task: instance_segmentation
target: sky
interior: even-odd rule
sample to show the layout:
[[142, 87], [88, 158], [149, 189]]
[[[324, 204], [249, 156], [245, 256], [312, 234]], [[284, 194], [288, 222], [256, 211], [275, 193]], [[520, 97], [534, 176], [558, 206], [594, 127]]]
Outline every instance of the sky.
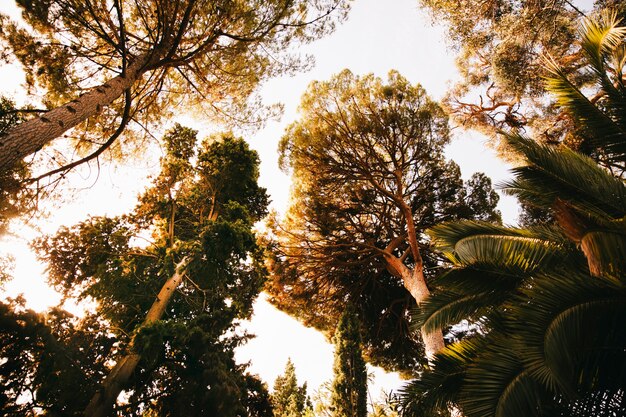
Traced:
[[[316, 62], [314, 69], [306, 73], [268, 81], [260, 91], [265, 103], [282, 102], [285, 110], [281, 120], [268, 122], [265, 128], [247, 137], [251, 146], [258, 151], [261, 159], [261, 185], [267, 188], [272, 198], [272, 208], [280, 212], [286, 209], [289, 198], [290, 181], [288, 175], [278, 169], [277, 145], [286, 126], [297, 119], [297, 109], [300, 97], [312, 80], [326, 80], [346, 67], [358, 75], [370, 73], [383, 77], [394, 68], [413, 83], [420, 83], [434, 99], [440, 99], [457, 75], [453, 55], [444, 42], [444, 28], [433, 26], [426, 13], [419, 10], [416, 0], [355, 0], [347, 21], [331, 35], [303, 48], [297, 52], [314, 55]], [[84, 169], [78, 173], [79, 190], [48, 209], [50, 213], [46, 220], [38, 223], [38, 231], [26, 226], [15, 227], [15, 237], [7, 237], [0, 241], [0, 251], [16, 256], [15, 279], [4, 288], [7, 295], [25, 292], [31, 308], [42, 309], [57, 302], [59, 297], [45, 285], [44, 269], [28, 250], [27, 242], [40, 232], [52, 233], [61, 225], [71, 225], [91, 215], [117, 215], [134, 207], [136, 195], [145, 187], [147, 174], [157, 168], [157, 159], [134, 161], [121, 166], [103, 163], [98, 173]], [[332, 378], [332, 347], [319, 332], [305, 328], [293, 319], [275, 309], [261, 296], [255, 305], [255, 314], [245, 327], [258, 336], [238, 351], [238, 360], [251, 362], [251, 371], [260, 375], [271, 387], [277, 375], [283, 372], [288, 356], [294, 362], [299, 382], [307, 381], [310, 391]], [[498, 160], [479, 135], [454, 129], [455, 138], [447, 150], [447, 155], [459, 164], [464, 178], [468, 178], [476, 171], [483, 171], [497, 183], [509, 177], [508, 167]], [[18, 99], [19, 84], [24, 81], [13, 69], [0, 67], [0, 80], [12, 80], [1, 84], [0, 89]], [[377, 375], [370, 389], [371, 396], [377, 397], [381, 389], [395, 389], [401, 383], [396, 375], [388, 375], [379, 370], [372, 370]], [[518, 213], [514, 198], [501, 198], [500, 206], [505, 222], [513, 223]], [[201, 138], [203, 124], [182, 115], [170, 124], [177, 122], [199, 129]], [[0, 11], [11, 11], [9, 1], [1, 0]]]

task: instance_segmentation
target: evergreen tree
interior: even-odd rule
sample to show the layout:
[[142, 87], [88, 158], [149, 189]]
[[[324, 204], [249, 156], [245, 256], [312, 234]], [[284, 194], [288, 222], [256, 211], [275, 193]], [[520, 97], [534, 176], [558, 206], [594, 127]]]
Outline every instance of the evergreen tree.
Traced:
[[127, 128], [131, 120], [142, 126], [157, 124], [164, 114], [182, 106], [199, 110], [205, 117], [258, 121], [258, 101], [248, 99], [263, 79], [300, 68], [307, 63], [283, 54], [289, 44], [313, 40], [332, 29], [335, 15], [341, 16], [348, 6], [347, 2], [289, 0], [251, 1], [176, 0], [114, 1], [88, 0], [16, 0], [23, 12], [23, 22], [16, 22], [0, 15], [0, 49], [3, 59], [18, 61], [23, 67], [29, 87], [37, 89], [44, 106], [34, 117], [5, 132], [0, 141], [0, 173], [11, 168], [20, 161], [73, 128], [78, 127], [79, 148], [85, 157], [67, 165], [71, 166], [97, 156], [114, 143], [121, 135], [132, 136]]
[[[237, 320], [248, 318], [266, 275], [262, 260], [263, 253], [252, 230], [253, 224], [266, 214], [267, 193], [257, 185], [259, 159], [243, 140], [229, 134], [217, 135], [197, 145], [196, 132], [178, 125], [163, 137], [167, 147], [160, 174], [142, 196], [136, 210], [124, 216], [92, 218], [42, 239], [35, 244], [40, 256], [48, 263], [49, 282], [67, 298], [92, 299], [96, 302], [95, 314], [82, 321], [63, 314], [34, 315], [14, 303], [0, 309], [3, 332], [0, 347], [0, 369], [2, 412], [22, 413], [34, 408], [60, 410], [58, 415], [108, 416], [112, 413], [127, 416], [145, 415], [172, 416], [178, 415], [263, 416], [271, 415], [265, 387], [234, 361], [234, 349], [247, 339], [236, 332]], [[126, 405], [115, 403], [121, 391], [128, 392]], [[67, 395], [77, 391], [74, 387], [78, 382], [81, 395]]]
[[298, 386], [297, 379], [295, 372], [295, 367], [289, 358], [283, 375], [278, 376], [275, 381], [274, 388], [271, 398], [275, 417], [300, 417], [304, 416], [307, 410], [311, 408], [310, 401], [307, 395], [307, 386], [305, 382], [302, 386]]
[[334, 338], [335, 345], [334, 374], [331, 395], [331, 405], [334, 417], [367, 417], [367, 376], [366, 365], [362, 355], [361, 339], [359, 325], [354, 308], [349, 306], [345, 311], [340, 320]]
[[445, 220], [460, 219], [499, 220], [499, 214], [495, 208], [498, 198], [486, 176], [476, 173], [469, 181], [463, 181], [458, 165], [445, 159], [443, 151], [450, 138], [446, 115], [419, 85], [412, 85], [396, 71], [390, 71], [387, 82], [370, 74], [360, 78], [345, 70], [326, 81], [311, 83], [302, 99], [300, 120], [289, 126], [281, 142], [281, 157], [284, 168], [292, 170], [295, 185], [291, 205], [284, 220], [275, 223], [273, 229], [276, 241], [271, 280], [266, 289], [275, 305], [311, 325], [332, 335], [347, 302], [352, 303], [359, 311], [366, 355], [373, 363], [394, 370], [415, 370], [426, 360], [423, 352], [432, 355], [444, 345], [441, 329], [419, 335], [410, 332], [408, 324], [409, 310], [429, 294], [428, 282], [439, 263], [423, 233], [424, 229]]

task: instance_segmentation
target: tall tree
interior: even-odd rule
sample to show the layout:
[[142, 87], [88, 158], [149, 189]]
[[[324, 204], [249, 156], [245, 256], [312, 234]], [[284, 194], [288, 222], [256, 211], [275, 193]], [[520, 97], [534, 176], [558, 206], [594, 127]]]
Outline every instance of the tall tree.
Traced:
[[307, 395], [307, 386], [305, 382], [302, 386], [298, 385], [294, 364], [288, 359], [283, 375], [279, 375], [275, 381], [271, 400], [275, 417], [303, 417], [307, 409], [311, 409], [310, 401]]
[[[196, 132], [178, 125], [163, 137], [167, 147], [160, 174], [140, 199], [140, 203], [132, 214], [115, 218], [93, 218], [38, 242], [37, 249], [49, 266], [50, 282], [67, 297], [92, 298], [98, 303], [97, 312], [119, 343], [108, 359], [117, 363], [100, 382], [84, 412], [90, 416], [104, 416], [111, 412], [121, 391], [127, 389], [131, 392], [127, 411], [132, 414], [144, 409], [154, 409], [160, 416], [174, 413], [236, 415], [243, 412], [249, 384], [243, 374], [244, 369], [234, 363], [233, 349], [246, 338], [227, 334], [236, 328], [235, 319], [248, 317], [264, 279], [265, 271], [261, 262], [262, 252], [252, 231], [252, 224], [264, 216], [268, 199], [265, 190], [257, 185], [259, 159], [243, 140], [220, 134], [202, 143], [196, 156]], [[152, 234], [149, 244], [139, 244], [138, 238], [146, 239]]]
[[[459, 51], [457, 63], [462, 78], [450, 91], [444, 102], [455, 120], [465, 127], [476, 128], [493, 136], [501, 128], [530, 129], [534, 138], [551, 143], [565, 141], [571, 146], [576, 146], [581, 137], [574, 134], [575, 127], [572, 119], [558, 107], [547, 93], [541, 77], [549, 75], [543, 64], [545, 56], [550, 56], [557, 61], [561, 69], [569, 75], [570, 81], [579, 86], [592, 86], [590, 75], [583, 70], [581, 45], [576, 42], [577, 28], [586, 13], [581, 2], [566, 0], [535, 0], [531, 1], [493, 0], [471, 0], [460, 2], [445, 0], [418, 0], [419, 4], [427, 8], [438, 23], [443, 22], [448, 30], [448, 38], [453, 48]], [[626, 7], [621, 0], [599, 0], [589, 3], [597, 8], [615, 6], [622, 17], [626, 17]]]
[[[448, 325], [467, 320], [478, 325], [479, 330], [439, 353], [431, 369], [406, 388], [407, 405], [421, 404], [437, 409], [455, 403], [468, 417], [531, 416], [613, 416], [626, 414], [626, 332], [621, 324], [626, 318], [626, 232], [623, 221], [626, 211], [626, 185], [620, 171], [613, 173], [590, 158], [566, 147], [542, 145], [512, 132], [506, 136], [509, 146], [523, 156], [524, 164], [515, 170], [515, 178], [506, 185], [506, 190], [533, 205], [553, 213], [554, 225], [516, 229], [475, 222], [450, 223], [433, 227], [431, 234], [439, 247], [456, 265], [434, 283], [440, 290], [422, 305], [421, 320], [425, 327]], [[585, 20], [582, 37], [586, 61], [606, 96], [595, 104], [573, 85], [558, 67], [552, 66], [548, 86], [577, 123], [578, 130], [593, 140], [594, 149], [614, 165], [621, 166], [625, 163], [624, 132], [625, 113], [626, 93], [623, 77], [625, 28], [617, 27], [616, 14], [608, 12], [596, 20]]]
[[[122, 134], [131, 121], [144, 129], [175, 108], [186, 107], [199, 111], [206, 117], [230, 118], [248, 122], [258, 119], [258, 102], [248, 98], [264, 78], [302, 67], [296, 58], [283, 54], [288, 45], [298, 41], [309, 41], [332, 29], [334, 16], [342, 17], [348, 6], [346, 1], [318, 0], [224, 1], [190, 0], [129, 2], [120, 0], [105, 2], [98, 0], [17, 0], [23, 12], [25, 27], [3, 16], [0, 34], [4, 57], [18, 60], [26, 71], [26, 81], [42, 95], [45, 108], [35, 117], [4, 133], [0, 140], [0, 172], [8, 170], [23, 159], [75, 127], [80, 128], [73, 133], [83, 154], [94, 151], [83, 159], [69, 163], [65, 169], [87, 159], [96, 157]], [[85, 136], [85, 132], [93, 132], [94, 136]]]
[[[370, 358], [377, 356], [385, 367], [408, 370], [420, 365], [415, 358], [419, 347], [407, 335], [407, 317], [412, 302], [420, 303], [428, 294], [427, 277], [437, 264], [422, 233], [425, 228], [445, 220], [462, 218], [499, 219], [495, 208], [497, 197], [487, 177], [477, 174], [464, 184], [457, 165], [444, 159], [443, 148], [448, 141], [447, 119], [441, 108], [427, 96], [422, 87], [412, 85], [396, 72], [390, 72], [387, 84], [372, 75], [358, 77], [345, 70], [328, 81], [312, 83], [302, 99], [300, 120], [289, 127], [281, 142], [282, 167], [292, 169], [295, 186], [292, 205], [284, 221], [275, 225], [276, 251], [271, 282], [268, 286], [272, 302], [310, 324], [332, 333], [347, 300], [352, 302], [360, 311], [367, 337], [365, 344]], [[427, 355], [431, 356], [443, 347], [442, 332], [422, 333]]]
[[331, 408], [335, 417], [367, 417], [367, 374], [366, 365], [362, 355], [362, 351], [360, 331], [355, 309], [349, 305], [340, 319], [334, 338], [335, 350], [334, 354], [333, 377], [331, 396]]

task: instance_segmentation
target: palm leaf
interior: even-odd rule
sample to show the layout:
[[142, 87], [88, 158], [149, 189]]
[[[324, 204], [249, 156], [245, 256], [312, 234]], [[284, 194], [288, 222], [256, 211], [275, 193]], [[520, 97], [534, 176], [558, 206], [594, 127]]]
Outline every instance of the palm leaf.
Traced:
[[543, 407], [554, 395], [550, 393], [532, 377], [532, 372], [523, 363], [517, 355], [515, 346], [522, 341], [503, 335], [492, 337], [491, 343], [467, 368], [460, 403], [464, 411], [468, 417], [530, 417], [543, 415]]
[[507, 134], [507, 140], [510, 146], [526, 158], [528, 165], [514, 170], [516, 179], [502, 185], [504, 192], [516, 195], [520, 198], [546, 208], [552, 208], [557, 197], [580, 211], [595, 217], [597, 221], [608, 221], [626, 216], [626, 187], [622, 181], [614, 177], [588, 157], [564, 147], [556, 147], [539, 144], [518, 134]]
[[[579, 126], [589, 137], [588, 143], [613, 162], [624, 162], [626, 158], [626, 96], [621, 77], [623, 63], [623, 38], [626, 33], [626, 28], [619, 27], [615, 12], [606, 11], [597, 19], [585, 19], [580, 31], [582, 40], [581, 44], [594, 77], [606, 96], [601, 100], [602, 110], [597, 103], [589, 99], [574, 85], [556, 62], [550, 58], [546, 60], [546, 67], [551, 75], [546, 78], [546, 88], [555, 95], [559, 106], [567, 109], [577, 121]], [[613, 62], [617, 77], [613, 81], [608, 75], [605, 61]]]
[[420, 377], [404, 385], [399, 391], [399, 399], [404, 415], [425, 415], [434, 414], [443, 410], [447, 410], [452, 405], [459, 403], [459, 395], [467, 367], [485, 346], [484, 340], [480, 338], [471, 338], [449, 345], [441, 351], [436, 354], [431, 367], [423, 372]]
[[[559, 106], [567, 109], [578, 122], [580, 127], [590, 136], [589, 141], [593, 148], [611, 154], [611, 158], [622, 162], [626, 154], [626, 133], [623, 127], [603, 111], [580, 91], [567, 77], [561, 68], [553, 61], [548, 61], [547, 68], [551, 75], [546, 81], [546, 89], [553, 93]], [[613, 103], [620, 103], [624, 99], [616, 90], [612, 95], [620, 98]]]
[[589, 62], [599, 77], [606, 77], [606, 68], [604, 68], [604, 58], [609, 55], [623, 43], [623, 39], [626, 35], [626, 27], [618, 27], [620, 23], [616, 11], [607, 9], [602, 12], [597, 18], [587, 18], [583, 20], [579, 33], [581, 40], [581, 45]]
[[626, 288], [620, 283], [606, 279], [568, 271], [559, 273], [541, 274], [534, 278], [533, 285], [523, 290], [517, 301], [513, 301], [507, 305], [510, 319], [506, 327], [525, 341], [518, 351], [527, 368], [533, 369], [533, 377], [552, 390], [567, 393], [572, 400], [580, 389], [591, 390], [605, 388], [615, 388], [616, 381], [625, 381], [626, 371], [626, 331], [622, 328], [626, 319]]

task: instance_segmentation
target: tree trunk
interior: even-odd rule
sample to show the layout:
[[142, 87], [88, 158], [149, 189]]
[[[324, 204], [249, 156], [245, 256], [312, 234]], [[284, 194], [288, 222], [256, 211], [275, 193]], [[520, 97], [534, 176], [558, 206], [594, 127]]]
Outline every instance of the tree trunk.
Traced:
[[[398, 269], [402, 278], [405, 287], [411, 294], [419, 306], [430, 294], [423, 271], [423, 259], [420, 252], [415, 224], [413, 217], [413, 212], [405, 201], [401, 199], [399, 206], [405, 218], [407, 229], [407, 239], [410, 246], [415, 265], [412, 270], [402, 264], [403, 268]], [[439, 329], [428, 333], [421, 327], [421, 333], [424, 344], [426, 355], [428, 360], [432, 360], [435, 354], [445, 347], [442, 331]], [[393, 257], [399, 263], [403, 263], [398, 259]]]
[[[431, 294], [427, 287], [424, 275], [422, 270], [417, 268], [409, 272], [408, 276], [402, 278], [404, 285], [416, 301], [418, 306]], [[426, 355], [428, 360], [432, 360], [435, 354], [437, 353], [445, 347], [443, 336], [441, 329], [428, 333], [422, 327], [420, 330], [424, 344]]]
[[[402, 261], [387, 251], [384, 256], [391, 273], [401, 278], [405, 287], [413, 297], [419, 306], [430, 294], [421, 265], [416, 265], [414, 269], [410, 269], [404, 265]], [[429, 361], [433, 358], [435, 354], [445, 347], [442, 331], [439, 329], [429, 333], [425, 332], [422, 327], [421, 333], [427, 358]]]
[[147, 52], [135, 59], [128, 67], [124, 75], [120, 75], [82, 95], [78, 98], [47, 112], [36, 118], [22, 123], [9, 130], [4, 136], [0, 137], [0, 173], [10, 170], [18, 161], [35, 152], [70, 129], [100, 112], [102, 108], [110, 105], [114, 100], [118, 98], [141, 77], [151, 57]]
[[[104, 417], [109, 416], [116, 402], [117, 398], [126, 385], [133, 374], [142, 356], [135, 353], [127, 353], [114, 367], [102, 383], [101, 389], [93, 396], [84, 413], [86, 417]], [[189, 258], [185, 258], [176, 265], [176, 272], [165, 283], [161, 289], [147, 314], [145, 319], [142, 325], [154, 323], [162, 318], [166, 308], [175, 291], [182, 281], [186, 266]], [[132, 352], [132, 340], [129, 349]]]

